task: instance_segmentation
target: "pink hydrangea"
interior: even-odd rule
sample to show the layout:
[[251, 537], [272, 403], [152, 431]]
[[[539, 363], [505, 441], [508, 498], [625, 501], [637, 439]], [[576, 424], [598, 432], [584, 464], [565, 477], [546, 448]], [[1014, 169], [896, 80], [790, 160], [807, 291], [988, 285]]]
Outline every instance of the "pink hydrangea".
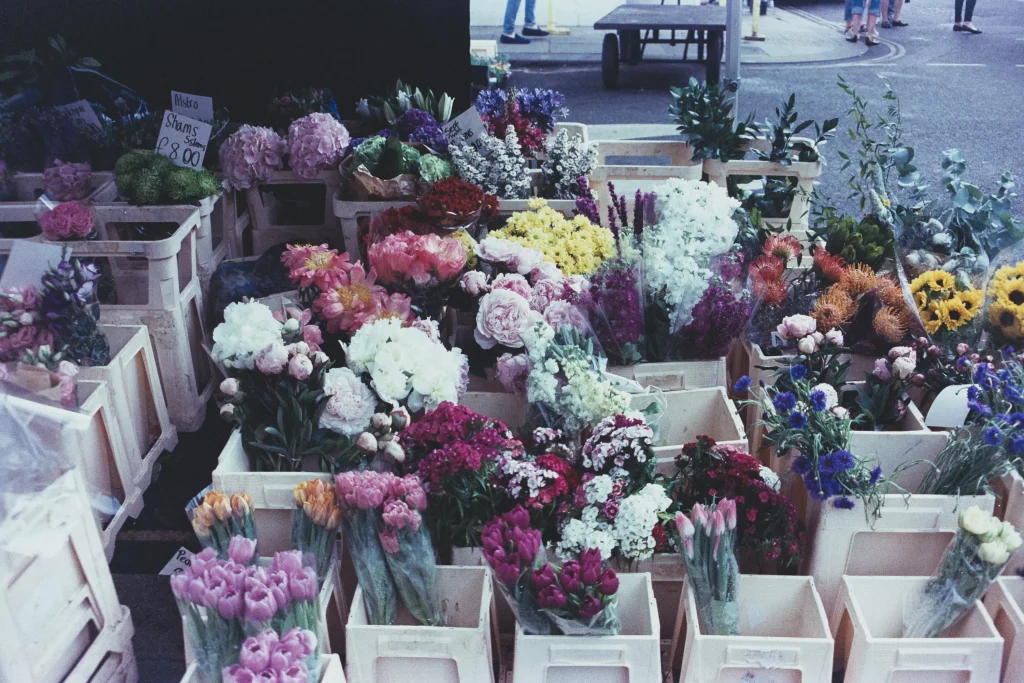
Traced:
[[237, 190], [243, 190], [270, 179], [274, 171], [284, 168], [284, 155], [288, 146], [283, 138], [270, 128], [244, 125], [222, 143], [219, 152], [219, 158], [225, 186]]
[[527, 382], [533, 363], [525, 353], [515, 354], [507, 353], [498, 358], [496, 366], [496, 375], [506, 392], [517, 394], [525, 394]]
[[313, 113], [292, 122], [289, 128], [287, 145], [290, 167], [302, 178], [313, 179], [319, 171], [333, 169], [339, 165], [342, 155], [349, 145], [350, 137], [346, 127], [327, 113]]
[[408, 279], [418, 285], [425, 285], [434, 281], [447, 282], [458, 276], [466, 265], [466, 252], [463, 243], [455, 238], [443, 238], [435, 234], [417, 235], [409, 231], [404, 231], [388, 236], [368, 248], [368, 263], [382, 280], [389, 283], [398, 283]]
[[483, 349], [490, 349], [499, 344], [512, 348], [521, 348], [524, 344], [521, 336], [540, 319], [540, 315], [531, 309], [528, 301], [516, 292], [505, 289], [492, 291], [480, 299], [474, 333], [475, 340]]
[[44, 170], [42, 182], [43, 189], [49, 198], [60, 202], [84, 199], [92, 187], [92, 175], [90, 163], [66, 163], [56, 159], [53, 166]]
[[94, 216], [92, 209], [86, 204], [76, 201], [69, 201], [57, 205], [43, 214], [39, 219], [39, 223], [45, 238], [56, 241], [85, 239], [93, 232]]
[[517, 274], [499, 274], [493, 281], [491, 286], [492, 290], [506, 289], [515, 292], [525, 299], [529, 300], [531, 296], [532, 292], [530, 285], [524, 276]]

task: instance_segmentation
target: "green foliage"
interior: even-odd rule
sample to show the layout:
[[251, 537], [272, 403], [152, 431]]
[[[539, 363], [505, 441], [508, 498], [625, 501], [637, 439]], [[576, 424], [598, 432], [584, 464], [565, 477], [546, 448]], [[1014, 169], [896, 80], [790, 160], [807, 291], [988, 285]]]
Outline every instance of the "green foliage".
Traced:
[[150, 151], [137, 149], [122, 155], [115, 164], [115, 182], [120, 194], [130, 202], [138, 205], [191, 204], [220, 191], [220, 184], [215, 175], [206, 169], [196, 170], [177, 166], [166, 157]]
[[[768, 152], [754, 150], [760, 159], [776, 162], [788, 167], [795, 160], [801, 162], [815, 162], [820, 160], [819, 147], [834, 136], [838, 123], [838, 118], [829, 119], [819, 126], [817, 122], [810, 120], [797, 123], [798, 115], [795, 106], [795, 94], [791, 94], [788, 100], [783, 103], [782, 107], [775, 110], [776, 119], [767, 119], [760, 129], [765, 139], [772, 144]], [[793, 141], [795, 137], [813, 125], [815, 133], [814, 139]]]
[[431, 155], [423, 155], [419, 161], [419, 170], [420, 176], [424, 182], [431, 184], [454, 175], [454, 170], [449, 162], [437, 156]]
[[[401, 142], [397, 134], [385, 138], [379, 136], [370, 138], [359, 144], [345, 166], [345, 171], [351, 175], [361, 166], [365, 166], [370, 173], [381, 179], [390, 179], [403, 174], [417, 173], [422, 155], [416, 148]], [[439, 171], [444, 169], [434, 168]]]
[[743, 142], [758, 130], [753, 121], [753, 113], [744, 120], [733, 121], [734, 102], [729, 92], [716, 85], [709, 85], [692, 77], [686, 87], [674, 87], [670, 89], [673, 101], [669, 108], [680, 134], [686, 136], [693, 149], [693, 160], [709, 159], [724, 160], [743, 158]]
[[442, 93], [439, 97], [429, 90], [424, 92], [399, 80], [393, 89], [383, 96], [375, 96], [359, 101], [356, 108], [357, 114], [377, 127], [390, 127], [406, 111], [413, 109], [423, 110], [432, 115], [440, 124], [450, 120], [452, 116], [454, 101], [448, 94]]
[[954, 149], [943, 152], [943, 183], [949, 194], [951, 204], [944, 217], [944, 221], [955, 234], [973, 234], [987, 251], [990, 257], [1024, 237], [1024, 223], [1015, 219], [1012, 212], [1011, 199], [1016, 196], [1014, 178], [1011, 172], [1005, 172], [1000, 178], [996, 192], [987, 195], [978, 187], [963, 180], [967, 162], [959, 150]]
[[840, 256], [849, 264], [865, 264], [877, 271], [886, 260], [895, 258], [895, 240], [891, 231], [880, 223], [874, 215], [868, 214], [858, 223], [851, 217], [839, 215], [829, 206], [824, 211], [821, 221], [812, 232], [814, 238], [820, 237], [826, 240], [826, 249], [829, 254]]
[[101, 66], [98, 61], [90, 57], [81, 57], [68, 46], [66, 40], [59, 35], [49, 37], [47, 46], [40, 50], [34, 49], [17, 52], [0, 60], [0, 86], [6, 91], [17, 93], [32, 89], [37, 89], [45, 93], [49, 92], [53, 84], [58, 81], [73, 80], [71, 68], [75, 67], [80, 68], [96, 69]]

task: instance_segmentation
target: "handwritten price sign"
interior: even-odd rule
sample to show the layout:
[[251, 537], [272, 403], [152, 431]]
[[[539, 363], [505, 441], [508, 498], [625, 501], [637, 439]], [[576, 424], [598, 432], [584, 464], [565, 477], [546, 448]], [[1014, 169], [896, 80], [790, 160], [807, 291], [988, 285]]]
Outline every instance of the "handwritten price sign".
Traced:
[[202, 166], [212, 129], [210, 124], [170, 111], [165, 111], [155, 151], [167, 157], [178, 166], [198, 169]]

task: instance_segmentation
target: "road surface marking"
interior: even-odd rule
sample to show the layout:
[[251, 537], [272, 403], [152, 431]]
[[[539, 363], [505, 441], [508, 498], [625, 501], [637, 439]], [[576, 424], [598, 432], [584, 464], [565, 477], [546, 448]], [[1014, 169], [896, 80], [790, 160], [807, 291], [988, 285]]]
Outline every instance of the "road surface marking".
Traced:
[[982, 67], [986, 66], [985, 64], [977, 63], [927, 63], [926, 66], [937, 67]]

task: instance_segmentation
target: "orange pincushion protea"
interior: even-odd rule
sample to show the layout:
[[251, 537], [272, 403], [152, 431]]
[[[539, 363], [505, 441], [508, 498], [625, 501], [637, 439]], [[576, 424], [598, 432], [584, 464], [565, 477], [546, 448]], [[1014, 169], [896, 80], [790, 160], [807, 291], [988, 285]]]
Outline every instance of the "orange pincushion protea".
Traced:
[[875, 284], [876, 296], [881, 302], [898, 310], [904, 310], [906, 305], [902, 290], [895, 278], [891, 275], [878, 275]]
[[906, 308], [898, 309], [888, 306], [883, 306], [875, 315], [873, 322], [874, 332], [887, 342], [891, 344], [896, 344], [904, 340], [908, 332], [910, 319]]
[[841, 277], [839, 283], [842, 288], [851, 296], [857, 296], [868, 292], [876, 287], [877, 277], [874, 270], [865, 264], [856, 264], [846, 268]]
[[846, 261], [840, 256], [834, 256], [830, 254], [823, 248], [819, 248], [814, 251], [814, 268], [819, 271], [825, 279], [832, 283], [839, 282], [844, 272], [847, 268]]
[[857, 308], [856, 302], [839, 286], [833, 286], [818, 298], [813, 307], [810, 314], [816, 321], [819, 330], [829, 330], [840, 327], [851, 319]]

